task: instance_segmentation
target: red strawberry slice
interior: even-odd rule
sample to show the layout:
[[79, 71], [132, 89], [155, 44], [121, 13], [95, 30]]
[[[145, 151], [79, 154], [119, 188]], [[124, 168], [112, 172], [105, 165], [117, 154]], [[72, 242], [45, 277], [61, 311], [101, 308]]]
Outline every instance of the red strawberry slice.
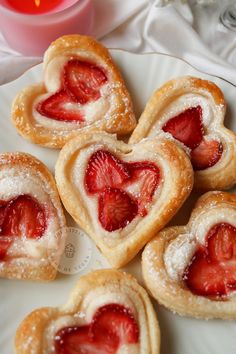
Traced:
[[225, 278], [225, 273], [223, 268], [217, 263], [210, 263], [205, 255], [201, 253], [195, 256], [190, 265], [185, 273], [184, 278], [185, 282], [188, 287], [194, 294], [204, 296], [221, 296], [227, 294], [227, 282]]
[[84, 118], [81, 113], [76, 110], [76, 109], [72, 106], [76, 104], [74, 100], [63, 90], [61, 90], [50, 96], [46, 99], [38, 104], [36, 108], [38, 112], [42, 115], [47, 117], [58, 121], [73, 122], [79, 121], [80, 122], [84, 121]]
[[139, 334], [139, 330], [134, 318], [130, 311], [122, 306], [117, 304], [110, 304], [106, 305], [99, 309], [94, 318], [93, 323], [93, 327], [94, 337], [102, 339], [105, 343], [107, 337], [115, 339], [117, 338], [118, 345], [126, 344], [130, 344], [138, 342]]
[[98, 194], [99, 201], [98, 204], [99, 208], [98, 212], [99, 216], [99, 220], [104, 228], [108, 231], [114, 231], [127, 225], [138, 213], [141, 217], [147, 215], [147, 207], [151, 200], [160, 180], [160, 169], [153, 163], [148, 161], [125, 163], [106, 150], [97, 150], [90, 158], [86, 169], [84, 181], [85, 187], [89, 194]]
[[[5, 256], [9, 247], [10, 247], [12, 241], [7, 237], [5, 236], [0, 236], [0, 257], [0, 261], [5, 258]], [[6, 206], [7, 202], [3, 201], [0, 200], [0, 235], [2, 234], [2, 225], [4, 221], [5, 216]]]
[[8, 248], [9, 248], [12, 242], [9, 237], [0, 236], [0, 261], [4, 260], [6, 256]]
[[0, 200], [0, 233], [1, 231], [2, 225], [4, 221], [5, 216], [5, 212], [7, 203], [8, 202]]
[[57, 332], [55, 339], [55, 353], [58, 354], [111, 354], [116, 353], [116, 348], [117, 350], [118, 344], [114, 341], [110, 340], [109, 345], [105, 342], [104, 345], [99, 339], [95, 341], [93, 333], [91, 329], [91, 325], [80, 327], [67, 327]]
[[169, 133], [176, 139], [183, 143], [192, 150], [199, 145], [203, 137], [202, 114], [202, 109], [199, 105], [188, 109], [176, 116], [167, 121], [167, 123], [162, 127], [163, 131]]
[[200, 247], [193, 257], [190, 264], [185, 270], [183, 279], [190, 290], [194, 293], [198, 295], [215, 297], [219, 298], [226, 295], [231, 291], [236, 289], [236, 228], [229, 224], [225, 223], [221, 223], [212, 227], [208, 233], [206, 239], [206, 245]]
[[117, 158], [109, 152], [104, 150], [98, 150], [90, 157], [89, 162], [86, 169], [85, 178], [85, 184], [86, 188], [89, 193], [94, 194], [102, 191], [108, 187], [114, 188], [115, 187], [120, 187], [123, 183], [123, 182], [129, 178], [129, 173], [125, 165]]
[[13, 241], [13, 237], [21, 237], [23, 236], [28, 238], [35, 239], [40, 238], [43, 234], [46, 227], [46, 219], [45, 212], [38, 202], [29, 195], [21, 195], [6, 202], [0, 202], [0, 235], [1, 239], [0, 244], [0, 260], [4, 259], [6, 255], [8, 249]]
[[97, 310], [91, 323], [88, 325], [80, 327], [67, 327], [58, 331], [55, 337], [55, 348], [56, 354], [76, 354], [80, 353], [87, 354], [116, 354], [122, 344], [134, 344], [138, 342], [139, 338], [139, 328], [131, 312], [123, 306], [118, 304], [110, 304], [104, 306]]
[[203, 170], [215, 165], [219, 160], [221, 157], [223, 150], [222, 144], [216, 140], [206, 141], [204, 138], [199, 145], [191, 152], [191, 160], [194, 170]]
[[132, 163], [126, 164], [129, 169], [131, 177], [127, 184], [130, 184], [138, 183], [138, 193], [137, 197], [138, 203], [138, 211], [139, 215], [143, 216], [147, 215], [147, 210], [146, 208], [151, 201], [154, 193], [156, 189], [159, 184], [160, 178], [160, 171], [158, 167], [152, 163], [146, 162], [142, 162]]
[[99, 220], [104, 229], [110, 232], [123, 228], [129, 224], [134, 218], [138, 212], [138, 208], [136, 202], [125, 192], [117, 188], [107, 188], [99, 195], [98, 206], [98, 210]]
[[208, 242], [208, 253], [210, 261], [223, 262], [232, 261], [236, 261], [236, 228], [229, 224], [222, 223], [212, 227], [207, 236]]
[[105, 74], [102, 69], [91, 63], [86, 62], [78, 60], [70, 60], [65, 66], [64, 71], [63, 86], [67, 93], [72, 96], [75, 100], [81, 104], [85, 104], [92, 101], [95, 101], [100, 98], [100, 88], [107, 82], [107, 78]]

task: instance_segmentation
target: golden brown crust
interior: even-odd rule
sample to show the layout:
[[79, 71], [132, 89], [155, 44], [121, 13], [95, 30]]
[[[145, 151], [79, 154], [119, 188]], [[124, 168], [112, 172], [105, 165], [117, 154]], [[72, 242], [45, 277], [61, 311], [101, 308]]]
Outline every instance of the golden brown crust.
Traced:
[[[206, 297], [195, 295], [181, 282], [171, 278], [166, 267], [164, 255], [169, 245], [180, 236], [186, 235], [192, 232], [199, 222], [202, 223], [207, 219], [207, 214], [213, 210], [220, 215], [220, 208], [225, 207], [229, 207], [233, 209], [236, 217], [236, 195], [224, 192], [208, 192], [201, 197], [196, 204], [196, 206], [193, 210], [188, 224], [184, 226], [169, 227], [162, 230], [152, 241], [148, 243], [142, 255], [142, 270], [144, 279], [147, 287], [152, 295], [158, 302], [174, 312], [176, 312], [181, 315], [207, 319], [211, 318], [232, 319], [236, 319], [236, 305], [235, 298], [224, 301], [220, 301], [212, 300]], [[180, 247], [183, 240], [179, 240]]]
[[[193, 174], [191, 165], [188, 158], [182, 149], [178, 148], [174, 142], [165, 139], [155, 140], [147, 140], [135, 145], [128, 145], [118, 140], [113, 136], [103, 133], [92, 134], [88, 133], [79, 136], [68, 142], [61, 151], [56, 166], [56, 172], [55, 176], [61, 198], [66, 209], [75, 220], [91, 237], [113, 267], [121, 267], [132, 259], [140, 250], [173, 216], [178, 210], [191, 192], [193, 180]], [[126, 156], [134, 156], [136, 161], [142, 160], [143, 153], [152, 154], [152, 161], [158, 165], [161, 169], [162, 177], [164, 181], [161, 187], [160, 192], [147, 215], [136, 223], [130, 231], [125, 231], [126, 228], [119, 232], [116, 238], [103, 230], [100, 224], [94, 223], [95, 217], [97, 221], [98, 216], [91, 214], [91, 210], [84, 199], [82, 190], [78, 190], [73, 179], [73, 168], [76, 158], [80, 157], [80, 153], [92, 147], [94, 152], [98, 146], [109, 150], [122, 158]], [[82, 177], [85, 172], [81, 171]], [[82, 178], [81, 185], [84, 183]]]
[[42, 334], [44, 329], [47, 325], [58, 313], [57, 309], [48, 307], [44, 308], [41, 308], [34, 311], [28, 315], [25, 319], [19, 326], [16, 333], [15, 340], [15, 353], [18, 354], [28, 353], [29, 354], [35, 353], [36, 354], [42, 353]]
[[[68, 35], [59, 38], [50, 45], [44, 56], [44, 72], [45, 82], [34, 85], [30, 85], [18, 93], [12, 105], [12, 121], [19, 133], [26, 139], [34, 143], [53, 148], [61, 148], [67, 141], [75, 136], [80, 130], [103, 130], [120, 135], [125, 135], [132, 132], [136, 124], [131, 98], [120, 73], [107, 49], [91, 37], [79, 35]], [[54, 129], [52, 126], [50, 129], [41, 122], [36, 121], [33, 112], [33, 105], [36, 98], [40, 95], [49, 91], [53, 93], [47, 84], [47, 80], [49, 67], [53, 60], [62, 57], [69, 58], [67, 59], [78, 58], [85, 59], [99, 61], [99, 65], [107, 71], [111, 88], [110, 94], [116, 98], [116, 103], [111, 102], [111, 111], [109, 111], [109, 117], [105, 117], [106, 112], [102, 112], [101, 116], [96, 121], [86, 125], [76, 126], [72, 128], [63, 127]]]
[[[27, 170], [30, 177], [36, 175], [41, 181], [42, 185], [46, 186], [47, 190], [50, 194], [51, 201], [56, 213], [60, 227], [62, 231], [61, 238], [61, 242], [63, 242], [65, 238], [65, 219], [61, 205], [56, 185], [53, 176], [46, 166], [39, 160], [31, 155], [26, 153], [16, 152], [11, 153], [0, 153], [0, 172], [8, 168], [16, 168], [16, 172], [19, 168], [22, 171]], [[0, 277], [22, 279], [27, 280], [48, 281], [52, 280], [56, 277], [57, 271], [56, 266], [50, 263], [49, 259], [35, 262], [31, 262], [27, 257], [23, 256], [22, 257], [12, 258], [8, 259], [2, 262], [0, 269]]]
[[108, 270], [100, 270], [92, 272], [87, 275], [81, 277], [71, 294], [67, 304], [59, 308], [44, 308], [38, 309], [29, 314], [18, 327], [15, 338], [15, 354], [39, 354], [46, 353], [48, 354], [52, 352], [47, 346], [45, 338], [45, 332], [52, 321], [55, 321], [64, 316], [72, 316], [77, 313], [88, 310], [81, 305], [87, 294], [98, 289], [104, 289], [104, 294], [108, 295], [111, 288], [118, 289], [119, 294], [126, 294], [131, 300], [134, 293], [141, 305], [142, 309], [136, 308], [140, 331], [144, 330], [145, 335], [141, 334], [140, 339], [145, 341], [147, 350], [140, 350], [141, 354], [158, 354], [160, 350], [160, 331], [156, 315], [150, 300], [145, 290], [139, 285], [134, 277], [129, 274], [115, 270], [106, 269]]
[[226, 103], [222, 91], [212, 82], [189, 76], [171, 80], [164, 84], [162, 87], [155, 91], [149, 100], [139, 120], [138, 124], [130, 138], [130, 143], [136, 143], [144, 138], [160, 134], [162, 125], [161, 122], [164, 110], [168, 113], [168, 106], [174, 102], [178, 98], [186, 94], [195, 94], [201, 96], [208, 101], [213, 113], [213, 118], [203, 127], [206, 129], [205, 136], [217, 134], [223, 146], [223, 153], [221, 159], [213, 166], [204, 170], [195, 172], [194, 188], [201, 190], [206, 190], [227, 189], [236, 183], [236, 134], [223, 126], [226, 107]]

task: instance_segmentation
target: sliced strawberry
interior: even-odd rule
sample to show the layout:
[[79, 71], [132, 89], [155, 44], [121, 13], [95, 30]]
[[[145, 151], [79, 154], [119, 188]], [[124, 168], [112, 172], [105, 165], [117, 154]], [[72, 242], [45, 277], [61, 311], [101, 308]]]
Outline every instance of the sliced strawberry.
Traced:
[[8, 202], [0, 200], [0, 235], [1, 233], [2, 225], [4, 221], [6, 211], [6, 207], [7, 203]]
[[90, 158], [86, 169], [85, 178], [85, 185], [88, 192], [92, 194], [100, 192], [104, 190], [105, 188], [110, 187], [112, 188], [121, 186], [123, 182], [129, 178], [129, 174], [127, 169], [125, 165], [117, 158], [109, 152], [104, 150], [97, 150]]
[[236, 289], [236, 228], [229, 224], [225, 223], [220, 223], [211, 228], [206, 237], [206, 242], [205, 246], [201, 246], [195, 254], [192, 259], [189, 266], [186, 268], [183, 279], [192, 292], [198, 295], [206, 296], [219, 297], [227, 295], [232, 290]]
[[65, 66], [64, 70], [63, 85], [64, 89], [67, 91], [68, 95], [71, 95], [75, 100], [81, 104], [85, 104], [92, 101], [95, 101], [100, 98], [100, 88], [107, 82], [107, 78], [105, 74], [102, 69], [93, 64], [84, 61], [76, 60], [70, 60]]
[[8, 202], [5, 213], [5, 217], [2, 226], [1, 231], [1, 235], [12, 236], [19, 236], [17, 237], [25, 236], [28, 238], [37, 238], [41, 237], [45, 229], [46, 225], [46, 220], [44, 211], [37, 201], [31, 197], [27, 195], [21, 195], [16, 198]]
[[138, 212], [141, 217], [147, 215], [147, 207], [151, 200], [160, 180], [160, 169], [153, 163], [148, 161], [125, 163], [106, 150], [97, 150], [90, 158], [86, 170], [84, 180], [85, 188], [89, 194], [99, 194], [98, 208], [99, 220], [104, 228], [108, 231], [114, 231], [127, 225], [135, 217]]
[[12, 239], [11, 241], [9, 237], [0, 236], [0, 261], [4, 260], [7, 254], [8, 249], [12, 243]]
[[[4, 259], [7, 253], [7, 251], [10, 246], [12, 242], [9, 238], [9, 237], [4, 236], [0, 236], [0, 261]], [[0, 235], [2, 235], [2, 226], [5, 218], [6, 210], [7, 201], [1, 201], [0, 199]]]
[[162, 127], [163, 131], [170, 133], [173, 137], [183, 143], [192, 150], [199, 145], [203, 137], [202, 114], [202, 108], [199, 106], [195, 106], [197, 107], [190, 108], [179, 114], [179, 115], [174, 117], [167, 121], [167, 123]]
[[185, 272], [184, 277], [185, 282], [187, 286], [191, 291], [192, 293], [203, 296], [221, 296], [226, 295], [227, 289], [224, 269], [216, 262], [212, 263], [209, 263], [208, 259], [200, 253], [195, 255], [190, 265]]
[[139, 215], [144, 216], [147, 214], [147, 206], [151, 201], [154, 193], [160, 181], [160, 171], [158, 167], [154, 164], [149, 162], [144, 161], [142, 162], [130, 163], [126, 165], [129, 170], [131, 178], [127, 183], [129, 184], [137, 184], [137, 195], [136, 195], [138, 202], [138, 211]]
[[93, 336], [90, 333], [90, 326], [76, 327], [67, 327], [62, 329], [58, 331], [55, 337], [55, 350], [56, 354], [74, 354], [83, 353], [88, 354], [97, 353], [96, 349], [98, 349], [98, 354], [102, 353], [99, 350], [100, 345], [96, 345], [93, 340]]
[[84, 121], [84, 118], [80, 112], [73, 107], [76, 103], [63, 89], [53, 94], [43, 101], [39, 102], [36, 108], [38, 112], [42, 115], [55, 120], [69, 122]]
[[207, 236], [208, 248], [208, 253], [210, 261], [225, 262], [231, 260], [236, 262], [236, 228], [229, 224], [225, 223], [221, 223], [214, 226], [209, 232]]
[[32, 238], [35, 239], [39, 238], [43, 235], [46, 225], [46, 218], [45, 213], [43, 209], [36, 200], [28, 195], [21, 195], [6, 202], [0, 201], [0, 260], [3, 260], [5, 257], [8, 249], [14, 240], [13, 241], [13, 237], [20, 237], [24, 236], [28, 238]]
[[222, 144], [219, 142], [215, 140], [208, 141], [204, 139], [203, 139], [199, 145], [191, 152], [191, 160], [194, 170], [203, 170], [208, 168], [214, 165], [218, 162], [221, 157], [223, 150]]
[[134, 344], [138, 342], [139, 336], [139, 328], [131, 312], [123, 306], [118, 304], [108, 304], [97, 310], [91, 323], [88, 325], [80, 327], [67, 327], [62, 329], [57, 332], [54, 340], [56, 354], [76, 354], [80, 353], [89, 354], [116, 354], [122, 344]]
[[99, 195], [98, 208], [99, 220], [104, 229], [110, 232], [123, 228], [129, 224], [135, 217], [137, 215], [138, 209], [137, 205], [133, 199], [125, 192], [117, 188], [107, 188]]
[[104, 338], [104, 342], [107, 336], [116, 339], [117, 337], [119, 345], [126, 344], [137, 343], [139, 338], [139, 330], [136, 322], [133, 316], [130, 311], [121, 305], [115, 304], [110, 304], [104, 306], [98, 310], [94, 318], [93, 323], [93, 328], [94, 338]]

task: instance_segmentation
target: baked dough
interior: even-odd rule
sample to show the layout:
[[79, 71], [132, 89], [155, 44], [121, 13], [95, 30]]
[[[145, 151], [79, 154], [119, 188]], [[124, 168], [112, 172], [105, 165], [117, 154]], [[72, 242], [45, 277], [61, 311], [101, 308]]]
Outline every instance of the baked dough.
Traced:
[[[74, 219], [94, 241], [113, 267], [121, 267], [131, 260], [140, 250], [172, 217], [178, 210], [191, 192], [193, 181], [193, 174], [190, 162], [186, 154], [172, 141], [165, 139], [154, 140], [148, 139], [137, 144], [129, 145], [122, 141], [118, 141], [114, 135], [100, 132], [81, 134], [67, 143], [61, 151], [56, 166], [55, 176], [59, 192], [65, 208]], [[113, 219], [117, 220], [122, 212], [128, 214], [122, 226], [111, 228], [105, 226], [102, 217], [108, 218], [112, 225]], [[91, 171], [91, 185], [94, 189], [98, 181], [102, 186], [99, 191], [90, 194], [85, 180]], [[155, 187], [150, 191], [154, 179], [153, 166], [158, 172], [158, 181]], [[115, 180], [120, 178], [120, 173], [127, 173], [128, 175], [124, 182], [116, 184]], [[144, 194], [145, 198], [144, 208], [137, 211], [137, 204], [142, 206]], [[147, 183], [145, 179], [151, 168], [151, 176]], [[94, 171], [102, 176], [97, 182]], [[147, 186], [148, 192], [149, 199], [144, 191]], [[111, 159], [111, 166], [105, 163]], [[99, 156], [96, 161], [93, 156]], [[91, 168], [88, 166], [93, 161]], [[135, 177], [130, 177], [131, 172]]]
[[[138, 329], [138, 337], [135, 343], [129, 344], [126, 343], [126, 338], [123, 339], [123, 343], [116, 352], [122, 353], [147, 354], [158, 354], [160, 350], [160, 333], [156, 315], [150, 300], [146, 292], [137, 282], [135, 278], [126, 273], [114, 270], [99, 270], [91, 273], [85, 276], [81, 277], [71, 295], [67, 304], [59, 308], [48, 307], [35, 310], [24, 319], [17, 330], [15, 340], [15, 350], [16, 354], [42, 354], [59, 353], [55, 348], [54, 342], [56, 334], [63, 328], [84, 326], [90, 324], [99, 309], [109, 304], [116, 305], [123, 307], [130, 313]], [[85, 353], [94, 353], [93, 348], [96, 342], [90, 342], [90, 346]], [[67, 350], [74, 353], [73, 349], [69, 346]], [[81, 347], [73, 347], [76, 352]], [[106, 328], [109, 327], [109, 321], [107, 321]], [[78, 342], [75, 337], [74, 342], [78, 345]], [[106, 335], [106, 341], [111, 339]], [[126, 328], [126, 332], [131, 329]], [[103, 352], [106, 353], [105, 347]], [[84, 337], [81, 341], [85, 341]]]
[[[145, 138], [152, 138], [160, 134], [164, 134], [178, 142], [190, 155], [190, 150], [177, 140], [169, 133], [163, 132], [163, 128], [168, 121], [173, 117], [177, 116], [188, 109], [194, 107], [200, 107], [202, 114], [202, 119], [203, 139], [207, 142], [220, 142], [219, 153], [222, 154], [218, 161], [210, 167], [200, 170], [195, 170], [195, 176], [194, 187], [197, 189], [206, 190], [229, 189], [236, 181], [236, 134], [223, 126], [226, 108], [226, 105], [222, 91], [212, 82], [189, 76], [174, 79], [167, 82], [152, 95], [147, 104], [136, 128], [130, 138], [130, 143], [136, 143]], [[209, 153], [211, 153], [211, 147], [209, 144]]]
[[[66, 35], [58, 39], [50, 45], [45, 54], [43, 64], [44, 82], [26, 87], [16, 97], [12, 106], [12, 121], [19, 133], [26, 139], [34, 143], [53, 148], [61, 148], [66, 142], [77, 134], [82, 129], [103, 130], [120, 135], [125, 135], [133, 131], [136, 123], [131, 99], [120, 73], [106, 48], [91, 37], [79, 35]], [[68, 112], [72, 112], [72, 117], [68, 117]], [[41, 104], [49, 99], [47, 104]], [[46, 115], [52, 114], [51, 119]], [[60, 109], [64, 112], [63, 118]]]
[[34, 280], [53, 280], [57, 272], [57, 263], [64, 248], [64, 243], [66, 235], [65, 220], [55, 182], [51, 174], [45, 165], [34, 157], [28, 154], [27, 153], [0, 153], [0, 277]]
[[[162, 230], [146, 247], [142, 256], [142, 266], [143, 276], [147, 287], [155, 299], [161, 304], [178, 314], [183, 315], [206, 319], [211, 318], [236, 319], [236, 296], [235, 291], [229, 291], [229, 293], [223, 296], [219, 294], [215, 296], [198, 295], [189, 288], [183, 278], [186, 268], [193, 263], [197, 256], [196, 250], [207, 244], [210, 245], [209, 237], [206, 242], [206, 235], [213, 229], [215, 225], [223, 225], [230, 224], [234, 231], [234, 238], [233, 243], [234, 251], [224, 259], [226, 267], [229, 260], [233, 261], [235, 266], [235, 254], [236, 202], [236, 195], [224, 192], [208, 192], [199, 199], [192, 213], [188, 224], [184, 226], [169, 227]], [[222, 233], [217, 236], [222, 244], [218, 243], [215, 250], [222, 253], [227, 252], [227, 233]], [[212, 282], [204, 285], [206, 292], [211, 289], [206, 287], [210, 285], [215, 293], [214, 282], [218, 282], [220, 271], [215, 272], [209, 272]], [[234, 277], [235, 283], [235, 270], [231, 268], [230, 274]], [[198, 267], [196, 273], [203, 269]], [[208, 282], [207, 276], [203, 281]], [[210, 252], [208, 248], [208, 253], [207, 257], [209, 257]], [[217, 264], [209, 262], [214, 266]]]

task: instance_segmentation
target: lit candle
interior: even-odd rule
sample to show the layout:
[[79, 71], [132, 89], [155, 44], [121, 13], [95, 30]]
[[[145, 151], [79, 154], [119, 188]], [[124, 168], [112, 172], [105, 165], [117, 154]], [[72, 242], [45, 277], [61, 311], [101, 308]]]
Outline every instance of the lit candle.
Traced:
[[26, 55], [42, 55], [52, 41], [65, 34], [71, 34], [76, 33], [85, 34], [89, 34], [91, 30], [93, 19], [93, 4], [92, 0], [0, 0], [0, 25], [2, 33], [12, 48]]
[[57, 10], [58, 6], [64, 0], [13, 0], [6, 0], [6, 3], [9, 4], [10, 8], [17, 11], [22, 13], [35, 14], [40, 14], [49, 12]]

